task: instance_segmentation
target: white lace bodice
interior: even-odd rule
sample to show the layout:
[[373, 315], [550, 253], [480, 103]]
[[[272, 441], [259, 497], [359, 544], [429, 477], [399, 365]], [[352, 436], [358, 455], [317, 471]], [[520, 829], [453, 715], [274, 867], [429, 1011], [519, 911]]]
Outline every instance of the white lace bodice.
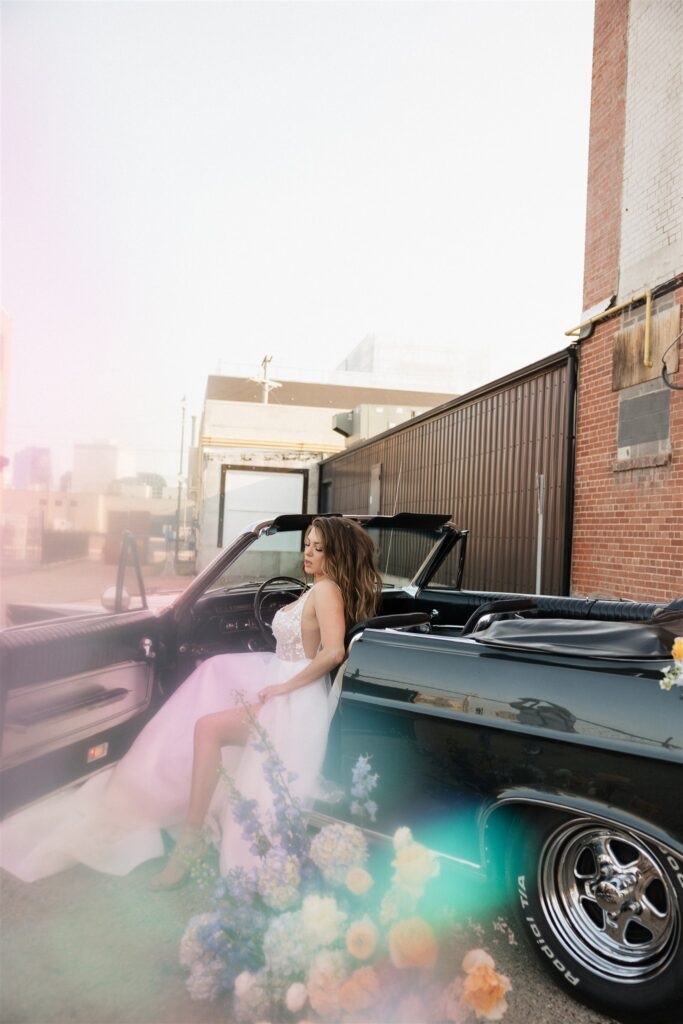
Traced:
[[311, 590], [307, 590], [294, 602], [278, 610], [272, 621], [272, 629], [276, 642], [276, 654], [282, 661], [296, 661], [308, 659], [303, 647], [301, 631], [301, 619], [304, 606]]

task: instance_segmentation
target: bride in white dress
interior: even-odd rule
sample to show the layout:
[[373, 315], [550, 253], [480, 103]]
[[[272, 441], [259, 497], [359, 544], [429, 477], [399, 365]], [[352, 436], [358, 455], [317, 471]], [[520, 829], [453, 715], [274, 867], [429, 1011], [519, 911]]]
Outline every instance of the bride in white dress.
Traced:
[[112, 769], [93, 778], [78, 789], [51, 797], [5, 820], [0, 831], [0, 865], [23, 880], [34, 881], [80, 862], [110, 874], [124, 874], [145, 860], [164, 854], [161, 830], [182, 826], [176, 848], [163, 870], [150, 881], [151, 888], [170, 889], [184, 882], [191, 857], [200, 851], [206, 830], [220, 846], [221, 871], [254, 860], [232, 815], [226, 788], [217, 785], [221, 763], [231, 774], [240, 793], [267, 812], [271, 796], [262, 771], [262, 755], [250, 741], [249, 719], [242, 702], [246, 701], [288, 769], [297, 776], [290, 788], [303, 803], [312, 798], [324, 757], [330, 718], [329, 673], [344, 657], [344, 634], [351, 624], [374, 614], [381, 581], [374, 566], [372, 542], [366, 532], [352, 521], [334, 517], [314, 520], [305, 537], [304, 568], [314, 585], [273, 617], [276, 653], [223, 654], [206, 660], [191, 674], [141, 732], [124, 758]]

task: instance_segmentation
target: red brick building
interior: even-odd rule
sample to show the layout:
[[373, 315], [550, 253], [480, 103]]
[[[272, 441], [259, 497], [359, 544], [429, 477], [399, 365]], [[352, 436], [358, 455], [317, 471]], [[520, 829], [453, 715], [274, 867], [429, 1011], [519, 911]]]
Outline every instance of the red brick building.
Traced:
[[[576, 433], [576, 457], [572, 577], [572, 593], [664, 601], [683, 595], [683, 370], [678, 368], [683, 300], [683, 4], [678, 0], [596, 0], [584, 278], [584, 310], [579, 338], [580, 365]], [[668, 381], [682, 390], [671, 390], [661, 376], [665, 357]]]

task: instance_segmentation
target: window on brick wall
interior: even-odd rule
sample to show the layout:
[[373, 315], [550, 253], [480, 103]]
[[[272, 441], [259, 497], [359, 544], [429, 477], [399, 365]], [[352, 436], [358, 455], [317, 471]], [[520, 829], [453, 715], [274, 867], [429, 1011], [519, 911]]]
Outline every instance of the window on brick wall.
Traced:
[[671, 391], [656, 380], [623, 389], [620, 394], [619, 407], [617, 447], [619, 460], [628, 460], [667, 455], [670, 451], [670, 436], [669, 431]]

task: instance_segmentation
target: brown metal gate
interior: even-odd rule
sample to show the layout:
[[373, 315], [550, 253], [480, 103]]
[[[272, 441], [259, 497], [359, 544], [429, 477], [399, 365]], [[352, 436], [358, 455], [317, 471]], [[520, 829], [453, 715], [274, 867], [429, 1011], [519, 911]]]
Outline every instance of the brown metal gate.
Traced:
[[[536, 591], [540, 484], [542, 495], [541, 593], [568, 594], [571, 545], [571, 522], [576, 374], [575, 351], [573, 347], [463, 396], [326, 461], [321, 465], [321, 485], [330, 511], [365, 514], [370, 511], [387, 515], [399, 511], [451, 513], [456, 525], [470, 530], [464, 587], [468, 589], [532, 593]], [[442, 571], [441, 582], [450, 583], [448, 565]]]

